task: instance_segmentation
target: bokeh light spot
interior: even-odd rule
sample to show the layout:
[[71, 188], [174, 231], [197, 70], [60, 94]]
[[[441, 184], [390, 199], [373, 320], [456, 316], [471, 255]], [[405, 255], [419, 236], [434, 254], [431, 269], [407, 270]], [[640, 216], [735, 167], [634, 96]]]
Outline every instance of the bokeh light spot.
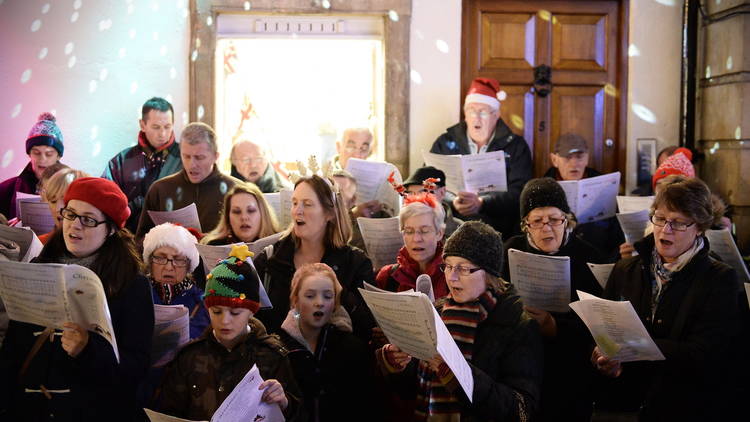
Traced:
[[639, 48], [634, 44], [630, 44], [628, 49], [628, 53], [629, 57], [637, 57], [641, 55]]
[[12, 161], [14, 153], [12, 149], [8, 149], [3, 155], [2, 161], [0, 164], [2, 168], [6, 168]]
[[32, 74], [32, 70], [31, 69], [27, 69], [22, 73], [20, 81], [23, 84], [27, 83], [30, 79]]
[[213, 22], [213, 20], [212, 16], [208, 16], [206, 19], [206, 23], [208, 27], [212, 26]]
[[65, 55], [69, 55], [73, 52], [74, 48], [74, 43], [72, 42], [68, 42], [65, 46], [64, 50], [65, 54]]
[[49, 12], [50, 8], [51, 7], [49, 3], [45, 3], [42, 7], [41, 12], [43, 14], [45, 14]]
[[76, 11], [71, 14], [70, 22], [73, 23], [74, 23], [78, 20], [79, 16], [79, 12]]
[[244, 10], [249, 11], [251, 9], [251, 5], [250, 1], [245, 1], [244, 4]]
[[667, 6], [674, 6], [674, 0], [654, 0], [658, 3]]
[[733, 60], [732, 56], [730, 56], [727, 58], [726, 65], [727, 70], [732, 70], [733, 66]]
[[90, 132], [90, 136], [91, 140], [95, 140], [98, 136], [99, 129], [97, 125], [95, 125], [91, 127]]
[[75, 0], [73, 6], [74, 9], [77, 10], [81, 8], [82, 4], [82, 0]]
[[32, 31], [30, 32], [37, 32], [41, 27], [42, 22], [38, 19], [37, 19], [32, 22], [30, 30]]
[[20, 113], [22, 109], [22, 105], [23, 104], [19, 103], [15, 105], [11, 112], [11, 118], [13, 118], [17, 117]]
[[96, 80], [91, 80], [89, 83], [89, 93], [93, 93], [96, 91], [97, 87], [98, 84]]
[[68, 67], [71, 68], [76, 65], [76, 56], [71, 56], [68, 61]]
[[422, 80], [423, 82], [421, 75], [417, 71], [412, 69], [410, 73], [410, 75], [411, 81], [417, 84], [422, 84]]
[[110, 29], [112, 25], [112, 21], [111, 19], [107, 19], [105, 20], [101, 20], [98, 25], [99, 32], [100, 31], [104, 31]]
[[741, 132], [741, 127], [739, 126], [737, 126], [735, 130], [735, 131], [734, 135], [736, 140], [740, 140], [741, 138], [742, 133]]
[[191, 56], [191, 61], [195, 62], [196, 61], [198, 56], [198, 52], [196, 48], [192, 53]]
[[711, 78], [711, 67], [709, 66], [706, 67], [705, 77], [707, 78]]
[[388, 15], [390, 20], [394, 22], [396, 22], [399, 20], [399, 16], [397, 12], [394, 10], [389, 10]]
[[634, 103], [631, 108], [634, 113], [640, 118], [645, 121], [649, 123], [656, 123], [656, 117], [652, 111], [648, 108], [640, 104]]
[[38, 57], [40, 60], [44, 59], [47, 55], [48, 54], [48, 50], [47, 47], [43, 47], [40, 51], [38, 55]]
[[449, 45], [443, 40], [440, 39], [436, 40], [436, 48], [441, 52], [447, 54], [450, 50]]
[[609, 83], [605, 83], [604, 88], [605, 94], [614, 97], [618, 96], [617, 95], [617, 88], [613, 85]]
[[523, 118], [522, 118], [516, 114], [511, 114], [511, 121], [514, 126], [521, 131], [524, 127], [524, 122]]
[[189, 120], [189, 116], [187, 111], [183, 111], [182, 116], [182, 118], [183, 126], [188, 124]]
[[170, 77], [171, 79], [175, 79], [177, 75], [177, 72], [175, 67], [172, 67], [170, 70]]
[[97, 157], [100, 153], [102, 148], [101, 147], [101, 142], [98, 141], [94, 143], [92, 153], [92, 157]]
[[223, 195], [226, 194], [226, 193], [228, 189], [227, 184], [223, 181], [222, 181], [219, 186], [220, 193]]
[[201, 120], [203, 118], [205, 111], [204, 107], [202, 104], [198, 106], [197, 111], [197, 116], [198, 120]]
[[550, 21], [552, 15], [551, 14], [548, 10], [540, 10], [536, 13], [539, 15], [540, 19], [547, 21]]
[[174, 206], [172, 198], [166, 198], [165, 203], [165, 211], [173, 211]]
[[100, 71], [99, 76], [100, 81], [104, 81], [107, 78], [108, 74], [108, 70], [105, 68], [104, 68]]

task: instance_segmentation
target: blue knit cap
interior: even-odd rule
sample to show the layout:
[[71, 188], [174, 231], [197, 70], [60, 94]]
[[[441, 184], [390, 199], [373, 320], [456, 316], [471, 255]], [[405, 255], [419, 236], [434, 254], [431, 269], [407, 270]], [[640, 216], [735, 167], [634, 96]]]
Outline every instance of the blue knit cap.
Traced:
[[39, 115], [38, 120], [31, 129], [26, 141], [26, 153], [29, 154], [33, 146], [49, 146], [55, 148], [62, 158], [64, 150], [62, 133], [57, 125], [55, 116], [48, 112], [45, 112]]

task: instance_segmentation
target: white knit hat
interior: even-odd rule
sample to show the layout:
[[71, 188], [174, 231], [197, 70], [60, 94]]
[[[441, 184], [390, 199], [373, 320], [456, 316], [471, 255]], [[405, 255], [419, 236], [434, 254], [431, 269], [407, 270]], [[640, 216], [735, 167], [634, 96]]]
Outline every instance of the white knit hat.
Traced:
[[150, 263], [150, 258], [155, 249], [165, 246], [171, 247], [177, 250], [179, 254], [183, 255], [190, 260], [189, 268], [189, 272], [194, 271], [199, 262], [199, 254], [195, 244], [197, 240], [186, 228], [170, 223], [164, 223], [154, 227], [145, 235], [143, 243], [143, 259], [146, 264]]

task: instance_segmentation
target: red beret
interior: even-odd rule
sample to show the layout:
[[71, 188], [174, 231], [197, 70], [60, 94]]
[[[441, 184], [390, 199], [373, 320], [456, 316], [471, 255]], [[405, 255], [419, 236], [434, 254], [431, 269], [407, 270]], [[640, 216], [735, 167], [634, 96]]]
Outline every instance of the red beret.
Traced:
[[64, 203], [67, 205], [70, 200], [78, 200], [86, 202], [92, 205], [98, 209], [117, 225], [119, 228], [123, 228], [131, 212], [128, 206], [128, 200], [117, 184], [107, 179], [92, 177], [85, 177], [74, 180], [69, 186], [64, 196]]

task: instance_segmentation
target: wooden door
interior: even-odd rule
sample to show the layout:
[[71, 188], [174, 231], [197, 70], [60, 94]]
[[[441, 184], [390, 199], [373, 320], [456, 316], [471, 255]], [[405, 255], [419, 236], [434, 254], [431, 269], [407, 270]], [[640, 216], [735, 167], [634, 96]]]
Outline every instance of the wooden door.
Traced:
[[[539, 0], [520, 1], [512, 0], [464, 0], [462, 38], [462, 92], [466, 92], [474, 77], [491, 77], [497, 79], [508, 96], [501, 106], [501, 117], [513, 131], [526, 139], [534, 157], [535, 176], [541, 176], [550, 166], [549, 154], [560, 135], [570, 132], [583, 136], [589, 144], [590, 166], [605, 173], [625, 169], [625, 128], [627, 65], [627, 0], [579, 1]], [[547, 65], [551, 69], [549, 91], [546, 96], [534, 87], [535, 76], [534, 67]]]

